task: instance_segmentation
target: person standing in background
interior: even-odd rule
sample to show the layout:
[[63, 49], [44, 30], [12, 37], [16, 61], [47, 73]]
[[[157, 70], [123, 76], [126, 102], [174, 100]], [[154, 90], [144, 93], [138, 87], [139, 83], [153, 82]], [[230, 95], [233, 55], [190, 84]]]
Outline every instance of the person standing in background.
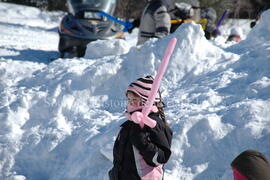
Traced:
[[207, 23], [205, 28], [204, 30], [206, 39], [209, 40], [216, 38], [220, 33], [216, 27], [216, 26], [215, 22], [217, 18], [217, 14], [215, 9], [211, 7], [207, 7], [209, 8], [204, 9], [201, 14], [201, 18], [203, 19], [203, 18], [207, 19]]
[[142, 44], [151, 38], [162, 38], [164, 37], [170, 33], [171, 23], [171, 19], [169, 13], [170, 10], [175, 8], [174, 7], [175, 0], [150, 0], [144, 9], [140, 21], [139, 31], [137, 45], [141, 45]]
[[242, 34], [243, 34], [241, 29], [237, 27], [233, 27], [230, 32], [229, 38], [228, 36], [226, 43], [227, 42], [231, 41], [236, 42], [240, 42], [242, 38]]

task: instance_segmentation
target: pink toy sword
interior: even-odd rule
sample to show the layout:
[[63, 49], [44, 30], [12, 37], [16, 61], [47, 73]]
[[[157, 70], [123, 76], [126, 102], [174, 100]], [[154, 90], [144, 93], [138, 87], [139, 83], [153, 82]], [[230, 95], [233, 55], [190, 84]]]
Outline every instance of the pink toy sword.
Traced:
[[166, 50], [160, 65], [158, 69], [157, 74], [154, 80], [149, 96], [145, 105], [141, 112], [134, 112], [131, 117], [132, 120], [136, 123], [140, 125], [141, 127], [141, 129], [144, 125], [145, 124], [150, 127], [153, 128], [156, 126], [156, 121], [148, 117], [148, 115], [150, 112], [150, 111], [152, 108], [156, 95], [160, 86], [160, 83], [163, 76], [167, 68], [169, 60], [175, 47], [177, 40], [176, 38], [172, 38], [169, 43]]

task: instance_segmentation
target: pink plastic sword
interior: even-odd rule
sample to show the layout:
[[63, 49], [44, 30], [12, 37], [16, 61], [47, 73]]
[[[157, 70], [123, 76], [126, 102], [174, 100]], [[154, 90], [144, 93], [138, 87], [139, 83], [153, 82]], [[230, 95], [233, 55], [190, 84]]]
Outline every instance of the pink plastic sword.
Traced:
[[175, 47], [177, 40], [176, 38], [172, 38], [169, 43], [166, 50], [160, 65], [158, 69], [157, 74], [154, 80], [149, 96], [145, 105], [141, 112], [134, 112], [131, 117], [131, 118], [133, 121], [141, 126], [141, 128], [144, 127], [144, 123], [145, 124], [150, 127], [153, 128], [156, 126], [156, 121], [148, 117], [148, 115], [150, 111], [151, 110], [157, 93], [160, 86], [160, 83], [163, 76], [167, 68], [169, 60]]

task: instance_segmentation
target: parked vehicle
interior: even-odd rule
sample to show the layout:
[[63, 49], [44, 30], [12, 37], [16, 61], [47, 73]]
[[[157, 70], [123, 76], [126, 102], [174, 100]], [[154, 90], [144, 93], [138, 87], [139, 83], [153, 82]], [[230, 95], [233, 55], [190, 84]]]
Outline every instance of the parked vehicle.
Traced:
[[119, 38], [123, 36], [122, 28], [120, 24], [101, 14], [113, 15], [115, 10], [116, 0], [68, 0], [69, 13], [63, 18], [60, 24], [59, 29], [59, 40], [58, 49], [60, 53], [60, 57], [63, 58], [84, 57], [87, 46], [87, 44], [93, 41], [100, 39], [106, 39]]

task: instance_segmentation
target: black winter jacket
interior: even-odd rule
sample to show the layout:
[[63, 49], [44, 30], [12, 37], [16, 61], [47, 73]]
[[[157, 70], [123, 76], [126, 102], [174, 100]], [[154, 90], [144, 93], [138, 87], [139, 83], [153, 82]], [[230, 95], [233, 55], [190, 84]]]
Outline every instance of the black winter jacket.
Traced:
[[[127, 179], [132, 180], [140, 180], [143, 175], [141, 171], [145, 171], [139, 167], [138, 158], [138, 154], [142, 157], [145, 162], [150, 168], [152, 167], [159, 168], [159, 172], [161, 169], [161, 176], [163, 176], [163, 171], [162, 166], [168, 161], [171, 154], [170, 145], [171, 147], [172, 134], [171, 130], [164, 122], [160, 117], [158, 113], [150, 113], [149, 117], [157, 121], [157, 125], [153, 129], [145, 125], [143, 129], [137, 124], [129, 120], [122, 124], [121, 127], [122, 127], [118, 135], [114, 145], [113, 154], [114, 157], [113, 166], [109, 173], [110, 180], [123, 180]], [[161, 179], [162, 177], [158, 178]]]

